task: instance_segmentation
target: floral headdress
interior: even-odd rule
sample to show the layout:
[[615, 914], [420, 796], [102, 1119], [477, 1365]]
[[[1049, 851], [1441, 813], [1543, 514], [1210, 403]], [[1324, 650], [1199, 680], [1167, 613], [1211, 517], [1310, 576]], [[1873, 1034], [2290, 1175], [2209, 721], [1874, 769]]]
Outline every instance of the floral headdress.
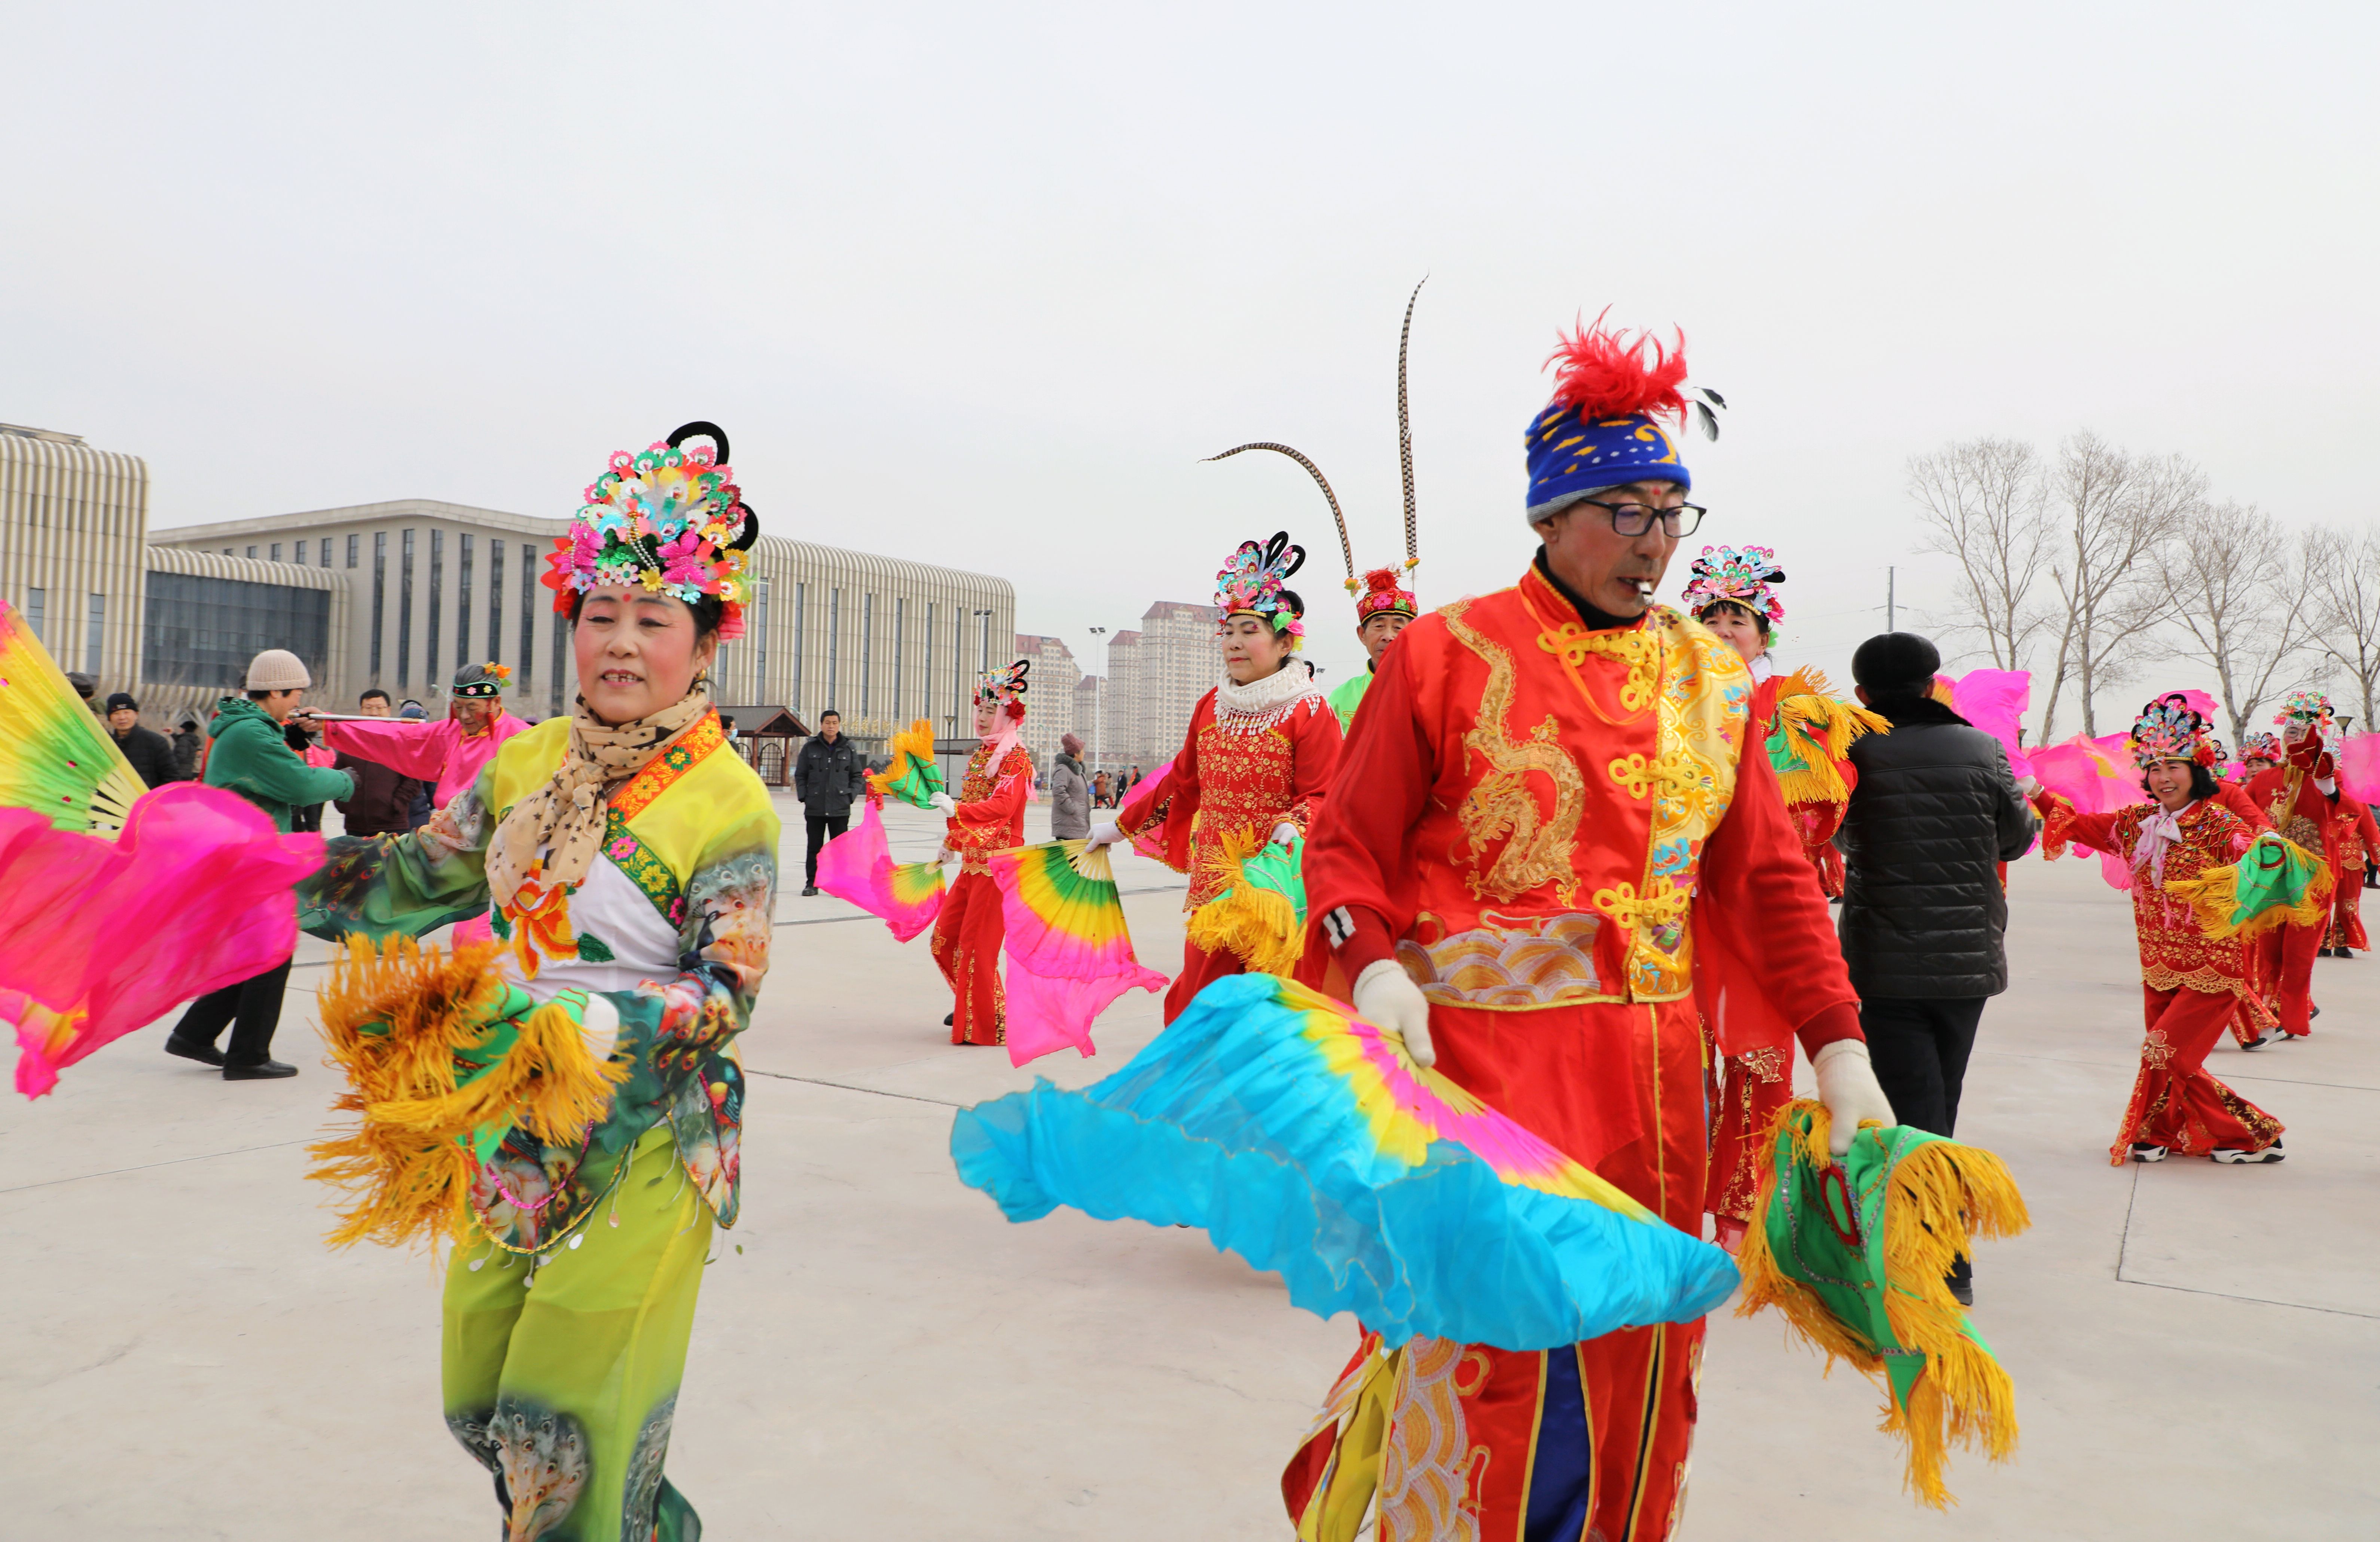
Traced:
[[1349, 579], [1347, 586], [1351, 593], [1356, 593], [1355, 610], [1359, 628], [1373, 616], [1380, 614], [1402, 614], [1411, 619], [1418, 614], [1417, 598], [1401, 583], [1402, 573], [1415, 565], [1409, 561], [1403, 567], [1385, 567], [1369, 570], [1363, 577], [1360, 593], [1356, 580]]
[[1758, 546], [1744, 547], [1707, 546], [1691, 565], [1689, 580], [1682, 592], [1683, 607], [1696, 617], [1716, 603], [1731, 602], [1775, 624], [1786, 614], [1771, 586], [1785, 581], [1785, 573], [1776, 565], [1774, 550]]
[[2240, 757], [2242, 762], [2258, 759], [2277, 765], [2283, 757], [2283, 749], [2277, 735], [2265, 733], [2252, 733], [2243, 735]]
[[1284, 585], [1302, 567], [1306, 551], [1290, 542], [1285, 531], [1280, 531], [1263, 544], [1252, 539], [1242, 542], [1217, 575], [1216, 608], [1222, 613], [1223, 625], [1234, 614], [1253, 614], [1269, 621], [1277, 634], [1303, 639], [1303, 601]]
[[2135, 722], [2130, 735], [2134, 763], [2144, 771], [2159, 761], [2180, 760], [2212, 769], [2217, 758], [2209, 722], [2204, 715], [2170, 697], [2152, 703]]
[[2301, 689], [2291, 694], [2285, 701], [2280, 711], [2273, 721], [2277, 725], [2296, 723], [2315, 728], [2328, 737], [2336, 733], [2337, 725], [2333, 702], [2325, 693]]
[[1030, 660], [1018, 660], [1009, 665], [987, 672], [978, 677], [973, 698], [978, 705], [996, 705], [1004, 707], [1008, 718], [1021, 720], [1026, 714], [1025, 696], [1028, 690], [1027, 679], [1031, 666]]
[[457, 698], [491, 698], [498, 697], [509, 683], [512, 672], [509, 667], [490, 661], [484, 663], [461, 667], [455, 674], [450, 688], [450, 697]]
[[[568, 535], [556, 540], [542, 582], [555, 590], [554, 610], [567, 614], [577, 596], [601, 585], [638, 586], [692, 603], [708, 594], [723, 602], [722, 639], [741, 637], [747, 551], [758, 535], [757, 522], [732, 477], [725, 434], [714, 425], [699, 421], [685, 425], [641, 453], [615, 452], [603, 474], [585, 490], [586, 504], [575, 516]], [[714, 445], [680, 446], [689, 437], [709, 437]]]

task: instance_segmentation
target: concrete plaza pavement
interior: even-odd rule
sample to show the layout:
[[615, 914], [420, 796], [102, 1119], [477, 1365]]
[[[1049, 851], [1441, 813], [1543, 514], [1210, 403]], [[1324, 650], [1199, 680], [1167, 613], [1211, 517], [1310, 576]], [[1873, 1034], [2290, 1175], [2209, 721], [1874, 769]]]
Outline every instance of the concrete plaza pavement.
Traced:
[[[1135, 993], [1101, 1019], [1097, 1059], [1054, 1056], [1020, 1072], [1000, 1051], [947, 1045], [944, 993], [922, 940], [905, 947], [841, 901], [799, 898], [799, 807], [790, 800], [774, 966], [742, 1048], [748, 1076], [743, 1221], [713, 1247], [668, 1464], [715, 1538], [1285, 1539], [1276, 1478], [1355, 1335], [1291, 1308], [1280, 1286], [1189, 1232], [1060, 1214], [1016, 1227], [952, 1175], [945, 1145], [953, 1109], [1049, 1078], [1078, 1086], [1119, 1066], [1158, 1029], [1157, 998]], [[2289, 1160], [2274, 1168], [2109, 1167], [2104, 1155], [2133, 1075], [2142, 1027], [2128, 905], [2088, 863], [2025, 861], [2013, 869], [2012, 990], [1986, 1011], [1959, 1133], [2009, 1160], [2033, 1209], [2029, 1234], [1980, 1250], [1976, 1320], [2016, 1378], [2024, 1439], [2006, 1467], [1958, 1453], [1949, 1476], [1961, 1505], [1938, 1516], [1908, 1500], [1871, 1384], [1789, 1342], [1776, 1317], [1712, 1318], [1684, 1538], [1792, 1542], [1876, 1538], [2369, 1538], [2380, 1531], [2380, 960], [2320, 963], [2314, 1037], [2252, 1055], [2218, 1048], [2212, 1069], [2289, 1125]], [[394, 1542], [493, 1534], [490, 1483], [444, 1432], [438, 1402], [437, 1275], [420, 1257], [322, 1248], [325, 1196], [302, 1175], [337, 1087], [312, 1038], [322, 945], [302, 948], [277, 1051], [304, 1073], [284, 1083], [232, 1084], [160, 1052], [162, 1023], [68, 1070], [55, 1096], [0, 1109], [0, 1538]], [[1117, 863], [1141, 957], [1169, 972], [1179, 961], [1181, 879], [1129, 855]], [[896, 849], [921, 857], [936, 844], [932, 820], [896, 811]]]

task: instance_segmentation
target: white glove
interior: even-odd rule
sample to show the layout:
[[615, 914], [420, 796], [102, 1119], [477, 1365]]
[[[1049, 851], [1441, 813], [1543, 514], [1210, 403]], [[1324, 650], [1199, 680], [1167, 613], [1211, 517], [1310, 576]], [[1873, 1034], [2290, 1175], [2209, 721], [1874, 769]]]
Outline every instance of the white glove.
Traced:
[[2336, 795], [2338, 785], [2336, 779], [2317, 777], [2314, 781], [2318, 791], [2326, 797]]
[[1428, 1002], [1397, 961], [1384, 958], [1368, 965], [1359, 974], [1353, 989], [1353, 1003], [1359, 1017], [1378, 1027], [1398, 1033], [1409, 1055], [1418, 1064], [1426, 1068], [1435, 1064], [1435, 1052], [1428, 1028]]
[[1298, 839], [1302, 833], [1296, 825], [1287, 820], [1278, 822], [1271, 832], [1270, 839], [1272, 843], [1286, 847]]
[[1861, 1040], [1842, 1039], [1823, 1046], [1812, 1062], [1820, 1099], [1830, 1119], [1829, 1151], [1837, 1158], [1847, 1153], [1864, 1119], [1889, 1127], [1899, 1123], [1888, 1098], [1874, 1075], [1867, 1046]]
[[1123, 838], [1115, 814], [1111, 812], [1096, 814], [1093, 819], [1086, 850], [1094, 850], [1121, 842]]
[[929, 805], [947, 817], [954, 813], [956, 804], [946, 791], [936, 791], [929, 798]]
[[2018, 790], [2028, 799], [2041, 792], [2042, 784], [2036, 777], [2027, 776], [2017, 783]]

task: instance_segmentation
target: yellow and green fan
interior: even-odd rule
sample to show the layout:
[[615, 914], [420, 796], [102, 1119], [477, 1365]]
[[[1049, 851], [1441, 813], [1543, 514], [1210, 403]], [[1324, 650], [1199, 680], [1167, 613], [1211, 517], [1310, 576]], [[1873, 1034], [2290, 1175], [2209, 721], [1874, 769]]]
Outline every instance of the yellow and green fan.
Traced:
[[57, 829], [114, 839], [120, 833], [132, 804], [147, 790], [103, 725], [79, 698], [19, 611], [0, 599], [0, 806], [41, 813]]

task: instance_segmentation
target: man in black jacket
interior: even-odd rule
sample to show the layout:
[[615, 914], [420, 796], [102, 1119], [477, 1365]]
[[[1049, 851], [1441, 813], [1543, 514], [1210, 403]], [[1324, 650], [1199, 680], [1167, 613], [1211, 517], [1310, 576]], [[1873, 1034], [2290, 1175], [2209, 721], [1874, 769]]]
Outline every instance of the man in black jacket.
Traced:
[[804, 804], [807, 839], [805, 897], [817, 895], [817, 868], [820, 851], [826, 841], [847, 832], [851, 804], [862, 790], [864, 763], [854, 747], [841, 735], [839, 712], [830, 709], [821, 714], [819, 734], [808, 740], [798, 753], [795, 773], [795, 796]]
[[118, 749], [150, 789], [181, 779], [173, 749], [163, 735], [140, 724], [137, 700], [128, 693], [116, 692], [106, 698], [106, 722]]
[[2039, 828], [1998, 741], [1927, 695], [1940, 662], [1933, 643], [1914, 634], [1894, 633], [1869, 638], [1852, 659], [1859, 698], [1891, 722], [1891, 733], [1858, 740], [1849, 753], [1859, 777], [1837, 840], [1848, 861], [1840, 929], [1846, 965], [1863, 1000], [1862, 1017], [1875, 1069], [1901, 1123], [1945, 1135], [1953, 1135], [1963, 1074], [1985, 1001], [2007, 989], [2006, 897], [1998, 865], [2025, 854]]
[[[1848, 858], [1839, 933], [1875, 1072], [1900, 1123], [1948, 1136], [1953, 1134], [1965, 1071], [1986, 999], [2006, 990], [2006, 896], [1998, 865], [2024, 856], [2039, 828], [1998, 741], [1929, 696], [1941, 660], [1933, 643], [1915, 634], [1893, 633], [1869, 638], [1853, 655], [1858, 698], [1891, 722], [1889, 734], [1867, 735], [1850, 747], [1858, 779], [1835, 842]], [[1949, 1282], [1960, 1301], [1972, 1298], [1970, 1263], [1961, 1257]]]
[[[404, 833], [415, 826], [410, 813], [417, 799], [427, 795], [429, 788], [421, 782], [379, 763], [358, 759], [342, 750], [334, 760], [334, 768], [348, 771], [356, 781], [356, 792], [350, 799], [334, 804], [344, 818], [346, 833], [354, 836]], [[389, 694], [376, 686], [360, 694], [358, 714], [384, 719], [392, 715]]]

